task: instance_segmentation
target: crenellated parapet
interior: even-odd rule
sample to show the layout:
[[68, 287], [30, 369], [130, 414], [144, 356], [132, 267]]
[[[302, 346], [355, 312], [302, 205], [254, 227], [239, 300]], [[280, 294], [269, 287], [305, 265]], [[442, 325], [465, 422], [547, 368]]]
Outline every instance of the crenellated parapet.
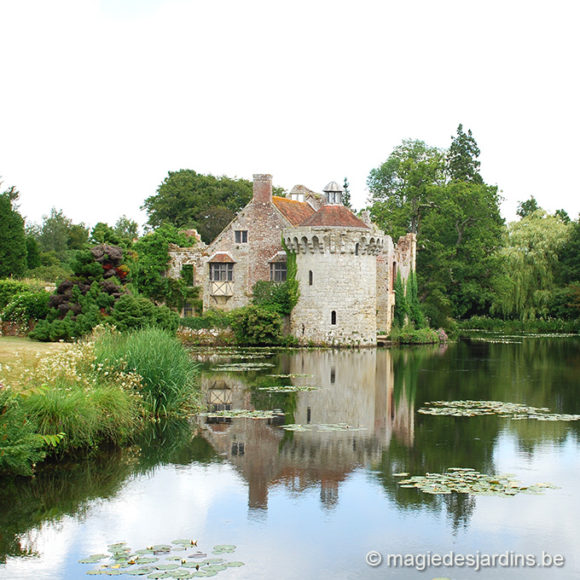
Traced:
[[384, 236], [371, 232], [367, 229], [357, 228], [347, 229], [312, 227], [296, 227], [283, 230], [285, 244], [289, 251], [296, 254], [319, 254], [323, 255], [334, 254], [368, 255], [377, 256], [383, 252], [385, 241]]

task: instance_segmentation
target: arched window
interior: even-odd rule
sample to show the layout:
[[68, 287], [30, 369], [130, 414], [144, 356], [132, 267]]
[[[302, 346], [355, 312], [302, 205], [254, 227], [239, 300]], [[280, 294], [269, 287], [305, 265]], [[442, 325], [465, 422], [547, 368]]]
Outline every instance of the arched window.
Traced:
[[356, 243], [355, 246], [355, 255], [359, 255], [359, 243]]
[[312, 286], [313, 284], [313, 273], [310, 269], [309, 274], [309, 285]]
[[331, 313], [331, 323], [332, 325], [336, 325], [337, 324], [337, 320], [336, 311], [333, 310]]

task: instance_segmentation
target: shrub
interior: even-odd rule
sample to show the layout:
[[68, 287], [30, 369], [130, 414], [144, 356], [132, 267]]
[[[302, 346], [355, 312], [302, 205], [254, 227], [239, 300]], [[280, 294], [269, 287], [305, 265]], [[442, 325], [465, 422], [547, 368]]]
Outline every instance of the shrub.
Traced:
[[23, 282], [10, 279], [5, 279], [0, 281], [0, 310], [4, 309], [16, 295], [32, 291], [29, 285]]
[[13, 394], [11, 389], [4, 387], [0, 383], [0, 473], [9, 472], [21, 475], [32, 475], [35, 463], [43, 459], [45, 455], [44, 449], [45, 444], [43, 440], [36, 432], [34, 423], [30, 421], [20, 403], [19, 397]]
[[22, 324], [26, 324], [31, 320], [37, 321], [45, 318], [48, 312], [48, 302], [51, 295], [47, 292], [43, 290], [38, 292], [25, 292], [15, 295], [12, 299], [0, 312], [0, 316], [2, 320]]
[[231, 325], [238, 343], [244, 345], [265, 345], [278, 344], [282, 338], [282, 320], [279, 314], [270, 310], [254, 306], [248, 306], [236, 310], [231, 313], [232, 319]]
[[413, 324], [407, 324], [402, 328], [394, 326], [389, 337], [393, 342], [397, 342], [401, 344], [429, 344], [447, 340], [447, 336], [443, 330], [437, 331], [427, 328], [416, 329]]
[[175, 333], [179, 324], [179, 316], [174, 312], [165, 306], [155, 306], [151, 301], [144, 297], [126, 294], [120, 297], [112, 310], [111, 317], [111, 321], [120, 331], [126, 331], [153, 326], [156, 326], [170, 332]]
[[232, 317], [230, 312], [215, 310], [207, 310], [202, 316], [196, 317], [185, 317], [179, 320], [181, 326], [195, 330], [215, 328], [224, 329], [230, 326]]
[[158, 328], [145, 328], [126, 334], [114, 332], [104, 333], [95, 343], [96, 363], [112, 371], [128, 371], [137, 373], [142, 379], [141, 383], [142, 387], [141, 394], [149, 411], [156, 416], [178, 415], [189, 411], [196, 401], [197, 395], [196, 383], [198, 367], [178, 340], [166, 331]]
[[265, 281], [257, 281], [252, 290], [253, 294], [252, 302], [256, 306], [276, 312], [282, 315], [290, 315], [295, 304], [293, 285], [290, 281], [280, 283]]

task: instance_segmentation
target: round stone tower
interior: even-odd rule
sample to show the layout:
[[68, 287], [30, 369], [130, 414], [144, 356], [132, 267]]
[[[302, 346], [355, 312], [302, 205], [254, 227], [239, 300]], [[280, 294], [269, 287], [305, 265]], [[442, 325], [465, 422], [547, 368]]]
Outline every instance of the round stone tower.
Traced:
[[285, 229], [283, 235], [287, 251], [295, 255], [300, 296], [291, 316], [291, 332], [302, 343], [372, 346], [376, 344], [377, 297], [376, 288], [377, 256], [383, 251], [384, 239], [342, 205], [331, 203], [323, 207], [299, 226]]

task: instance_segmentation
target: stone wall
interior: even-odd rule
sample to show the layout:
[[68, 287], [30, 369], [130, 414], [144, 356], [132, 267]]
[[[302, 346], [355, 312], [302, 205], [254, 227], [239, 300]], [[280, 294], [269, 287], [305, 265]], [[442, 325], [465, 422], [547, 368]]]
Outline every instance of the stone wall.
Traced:
[[291, 332], [302, 343], [314, 342], [324, 344], [357, 345], [376, 345], [376, 257], [383, 251], [384, 239], [365, 228], [331, 227], [298, 227], [284, 229], [284, 238], [288, 249], [296, 254], [297, 274], [300, 296], [291, 316]]

